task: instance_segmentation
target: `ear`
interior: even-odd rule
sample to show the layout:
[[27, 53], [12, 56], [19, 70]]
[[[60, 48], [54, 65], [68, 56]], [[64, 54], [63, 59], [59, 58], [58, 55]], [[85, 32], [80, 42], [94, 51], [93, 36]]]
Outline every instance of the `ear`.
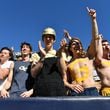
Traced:
[[56, 41], [57, 40], [54, 40], [54, 44]]

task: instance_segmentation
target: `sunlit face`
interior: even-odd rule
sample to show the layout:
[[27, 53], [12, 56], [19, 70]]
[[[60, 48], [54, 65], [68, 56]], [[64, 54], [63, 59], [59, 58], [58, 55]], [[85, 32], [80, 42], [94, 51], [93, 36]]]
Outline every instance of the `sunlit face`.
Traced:
[[27, 45], [23, 45], [22, 49], [21, 50], [21, 54], [24, 55], [30, 55], [31, 54], [31, 50], [29, 46]]
[[46, 47], [52, 47], [55, 41], [54, 42], [54, 38], [53, 35], [50, 35], [48, 34], [44, 36], [44, 43]]
[[102, 43], [103, 49], [110, 49], [110, 44], [108, 42], [104, 42]]
[[10, 59], [10, 51], [9, 51], [5, 49], [3, 49], [0, 54], [0, 58], [2, 61], [6, 61]]
[[110, 59], [110, 44], [107, 42], [103, 42], [102, 45], [103, 49], [103, 53], [106, 58], [109, 59]]
[[71, 46], [70, 50], [73, 51], [77, 51], [75, 52], [80, 51], [82, 50], [82, 46], [80, 42], [78, 40], [74, 40], [71, 45]]

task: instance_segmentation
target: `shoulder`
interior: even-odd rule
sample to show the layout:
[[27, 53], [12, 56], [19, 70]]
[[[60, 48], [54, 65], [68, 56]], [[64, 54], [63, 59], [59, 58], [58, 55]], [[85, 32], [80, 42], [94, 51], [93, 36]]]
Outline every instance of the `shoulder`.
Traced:
[[2, 68], [10, 68], [10, 65], [15, 62], [11, 61], [6, 61], [2, 66]]

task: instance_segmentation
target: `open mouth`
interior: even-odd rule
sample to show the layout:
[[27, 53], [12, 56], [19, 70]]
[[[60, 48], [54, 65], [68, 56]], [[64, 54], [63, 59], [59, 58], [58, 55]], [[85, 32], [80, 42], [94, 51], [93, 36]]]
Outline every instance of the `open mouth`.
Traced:
[[79, 48], [77, 47], [75, 47], [74, 50], [79, 50]]

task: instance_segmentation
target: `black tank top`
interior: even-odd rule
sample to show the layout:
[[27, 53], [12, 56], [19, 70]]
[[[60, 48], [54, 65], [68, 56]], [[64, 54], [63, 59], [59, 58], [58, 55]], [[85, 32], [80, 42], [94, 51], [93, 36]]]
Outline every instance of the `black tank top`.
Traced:
[[40, 96], [64, 96], [65, 94], [65, 89], [61, 74], [58, 68], [58, 62], [59, 58], [55, 57], [50, 57], [52, 58], [46, 58], [43, 63], [43, 68], [42, 68], [40, 73], [39, 74], [36, 78], [36, 85], [37, 95]]

